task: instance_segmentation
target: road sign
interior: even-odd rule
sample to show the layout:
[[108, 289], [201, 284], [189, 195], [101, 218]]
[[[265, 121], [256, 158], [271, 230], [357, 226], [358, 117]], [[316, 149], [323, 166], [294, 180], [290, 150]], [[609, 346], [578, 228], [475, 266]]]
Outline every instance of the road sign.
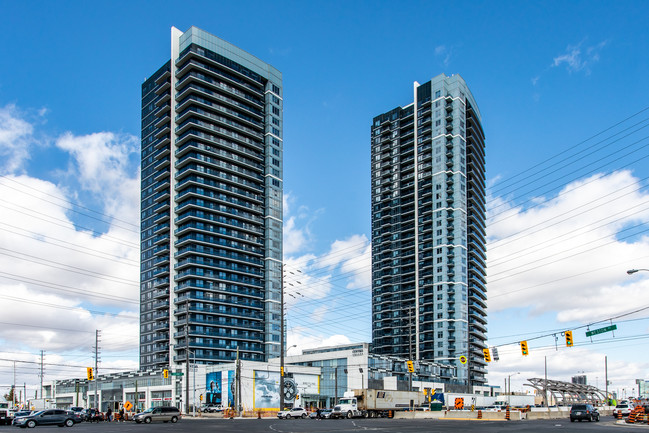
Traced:
[[463, 355], [459, 357], [459, 359], [462, 364], [466, 364], [467, 362], [467, 357]]
[[124, 408], [126, 411], [130, 411], [133, 407], [133, 405], [130, 401], [126, 401], [124, 404]]
[[185, 374], [182, 372], [171, 372], [171, 374], [170, 372], [171, 376], [182, 376]]
[[587, 337], [591, 337], [591, 336], [600, 334], [612, 331], [617, 329], [617, 325], [611, 325], [609, 326], [591, 331], [587, 331], [586, 334]]

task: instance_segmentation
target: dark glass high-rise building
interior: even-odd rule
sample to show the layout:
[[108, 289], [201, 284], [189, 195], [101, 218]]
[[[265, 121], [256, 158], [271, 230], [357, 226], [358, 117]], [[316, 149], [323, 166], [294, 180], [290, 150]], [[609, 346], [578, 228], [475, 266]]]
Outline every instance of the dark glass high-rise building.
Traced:
[[185, 362], [189, 357], [199, 363], [231, 362], [238, 354], [241, 359], [263, 361], [280, 355], [280, 297], [282, 246], [282, 126], [283, 122], [282, 75], [278, 70], [233, 45], [194, 27], [184, 33], [173, 27], [171, 33], [171, 58], [142, 84], [140, 363], [142, 369], [159, 368]]
[[[372, 267], [373, 351], [378, 354], [395, 355], [416, 360], [437, 361], [456, 365], [458, 374], [457, 379], [460, 384], [480, 385], [485, 383], [486, 366], [482, 351], [485, 347], [487, 318], [485, 223], [485, 140], [477, 105], [465, 82], [459, 75], [447, 76], [443, 74], [422, 85], [415, 83], [413, 102], [375, 117], [371, 129], [372, 231]], [[462, 355], [467, 357], [467, 364], [459, 362]]]

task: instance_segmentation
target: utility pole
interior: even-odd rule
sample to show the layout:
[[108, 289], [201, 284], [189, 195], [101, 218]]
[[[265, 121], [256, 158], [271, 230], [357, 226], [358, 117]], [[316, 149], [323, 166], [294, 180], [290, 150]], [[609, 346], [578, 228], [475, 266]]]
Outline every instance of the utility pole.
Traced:
[[609, 404], [608, 389], [608, 377], [607, 360], [607, 356], [605, 356], [605, 390], [606, 406], [610, 405]]
[[334, 402], [334, 406], [337, 405], [338, 399], [337, 391], [338, 389], [338, 366], [334, 367], [334, 383], [335, 381], [334, 388], [335, 388], [334, 391], [335, 397]]
[[281, 269], [280, 292], [280, 322], [281, 320], [280, 329], [280, 369], [279, 392], [279, 409], [280, 411], [284, 409], [284, 345], [285, 347], [284, 335], [285, 331], [284, 326], [284, 266], [282, 263]]
[[16, 406], [16, 395], [15, 397], [16, 391], [16, 361], [13, 361], [13, 379], [12, 396], [12, 400], [13, 408], [17, 407]]
[[98, 385], [99, 375], [98, 371], [99, 355], [100, 345], [99, 347], [100, 335], [101, 330], [96, 330], [96, 340], [94, 348], [95, 350], [94, 358], [95, 358], [94, 380], [95, 384], [94, 397], [94, 405], [97, 410], [101, 411], [101, 406], [98, 401]]
[[43, 360], [44, 352], [45, 351], [41, 350], [40, 363], [40, 397], [43, 398], [43, 377], [44, 373]]
[[[411, 322], [412, 316], [412, 308], [411, 308], [407, 311], [409, 311], [408, 334], [409, 338], [409, 360], [412, 361], [412, 326]], [[409, 391], [412, 391], [412, 372], [409, 372]]]
[[189, 415], [189, 358], [190, 354], [189, 343], [189, 337], [188, 333], [189, 327], [189, 306], [188, 304], [187, 313], [187, 322], [185, 326], [185, 331], [186, 353], [185, 378], [186, 386], [185, 399], [186, 414]]
[[241, 394], [240, 396], [241, 390], [240, 384], [241, 378], [241, 373], [239, 353], [239, 348], [237, 347], [236, 357], [235, 376], [235, 394], [236, 416], [239, 417], [240, 415], [240, 406]]
[[544, 367], [545, 371], [544, 382], [544, 397], [547, 410], [550, 412], [550, 407], [548, 399], [547, 384], [547, 356], [545, 356], [544, 359]]

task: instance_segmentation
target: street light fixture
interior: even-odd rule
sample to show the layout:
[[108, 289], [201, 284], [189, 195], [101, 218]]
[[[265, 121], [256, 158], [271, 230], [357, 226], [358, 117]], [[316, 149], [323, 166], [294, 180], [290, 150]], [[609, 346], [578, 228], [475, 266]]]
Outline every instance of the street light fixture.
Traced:
[[649, 269], [631, 269], [627, 271], [628, 276], [629, 275], [631, 275], [640, 271], [649, 271]]

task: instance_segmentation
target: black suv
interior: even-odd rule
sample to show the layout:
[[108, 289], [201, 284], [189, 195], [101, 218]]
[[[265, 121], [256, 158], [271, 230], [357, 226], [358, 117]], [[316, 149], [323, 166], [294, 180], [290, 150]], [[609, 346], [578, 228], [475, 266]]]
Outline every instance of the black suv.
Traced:
[[571, 407], [570, 414], [570, 421], [573, 422], [576, 420], [583, 421], [581, 420], [595, 421], [599, 421], [600, 416], [597, 410], [593, 405], [589, 404], [576, 404]]

